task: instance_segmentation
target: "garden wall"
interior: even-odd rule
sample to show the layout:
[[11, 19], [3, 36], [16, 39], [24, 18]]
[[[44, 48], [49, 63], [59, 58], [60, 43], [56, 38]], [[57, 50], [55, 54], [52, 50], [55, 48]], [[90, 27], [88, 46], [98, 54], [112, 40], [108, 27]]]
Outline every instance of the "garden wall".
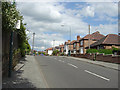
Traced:
[[[99, 61], [109, 62], [112, 63], [116, 63], [120, 64], [120, 56], [111, 55], [97, 54], [96, 56], [96, 60]], [[93, 60], [95, 56], [94, 54], [71, 54], [71, 56], [80, 58], [84, 58], [88, 59]]]

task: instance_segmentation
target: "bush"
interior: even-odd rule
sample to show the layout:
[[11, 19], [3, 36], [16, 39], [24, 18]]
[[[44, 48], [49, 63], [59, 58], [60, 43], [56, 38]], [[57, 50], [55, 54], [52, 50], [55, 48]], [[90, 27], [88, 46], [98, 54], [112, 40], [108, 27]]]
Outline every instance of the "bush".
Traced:
[[89, 49], [85, 52], [88, 53], [95, 53], [99, 51], [95, 49], [94, 49]]
[[109, 54], [113, 54], [112, 51], [113, 50], [107, 49], [99, 49], [98, 52], [100, 53]]
[[109, 54], [113, 54], [112, 50], [113, 51], [114, 50], [108, 49], [98, 49], [100, 50], [94, 49], [89, 49], [85, 52], [88, 53], [100, 53]]
[[56, 55], [60, 52], [58, 50], [54, 50], [52, 54], [55, 55]]

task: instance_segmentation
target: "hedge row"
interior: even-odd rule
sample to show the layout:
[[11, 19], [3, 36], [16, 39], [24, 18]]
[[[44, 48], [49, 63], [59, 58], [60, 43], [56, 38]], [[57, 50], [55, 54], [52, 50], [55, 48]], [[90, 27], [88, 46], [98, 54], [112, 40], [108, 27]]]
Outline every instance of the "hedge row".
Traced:
[[113, 50], [107, 49], [98, 49], [100, 50], [94, 49], [89, 49], [85, 52], [88, 53], [100, 53], [109, 54], [113, 54]]

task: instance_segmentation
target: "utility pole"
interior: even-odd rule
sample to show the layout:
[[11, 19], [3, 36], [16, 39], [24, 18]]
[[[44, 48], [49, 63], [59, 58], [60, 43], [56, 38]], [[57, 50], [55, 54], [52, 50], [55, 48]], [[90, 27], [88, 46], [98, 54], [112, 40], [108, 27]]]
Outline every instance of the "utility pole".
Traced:
[[32, 50], [32, 54], [34, 50], [34, 41], [35, 33], [33, 33], [33, 39]]
[[88, 44], [90, 50], [90, 25], [88, 26], [89, 30], [89, 39]]
[[70, 56], [71, 54], [71, 25], [70, 27]]
[[53, 50], [55, 50], [55, 40], [53, 40]]

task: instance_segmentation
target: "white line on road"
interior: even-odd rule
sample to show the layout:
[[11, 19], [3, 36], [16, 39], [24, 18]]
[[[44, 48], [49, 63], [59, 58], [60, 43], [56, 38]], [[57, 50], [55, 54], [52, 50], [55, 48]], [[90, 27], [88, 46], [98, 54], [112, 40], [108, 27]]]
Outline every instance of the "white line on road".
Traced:
[[87, 70], [83, 70], [86, 72], [93, 75], [103, 79], [109, 81], [111, 80], [109, 79], [104, 77], [94, 73]]
[[63, 62], [65, 61], [59, 60], [57, 61]]
[[56, 59], [55, 57], [54, 59]]
[[78, 67], [70, 63], [67, 64], [76, 68], [78, 68]]

